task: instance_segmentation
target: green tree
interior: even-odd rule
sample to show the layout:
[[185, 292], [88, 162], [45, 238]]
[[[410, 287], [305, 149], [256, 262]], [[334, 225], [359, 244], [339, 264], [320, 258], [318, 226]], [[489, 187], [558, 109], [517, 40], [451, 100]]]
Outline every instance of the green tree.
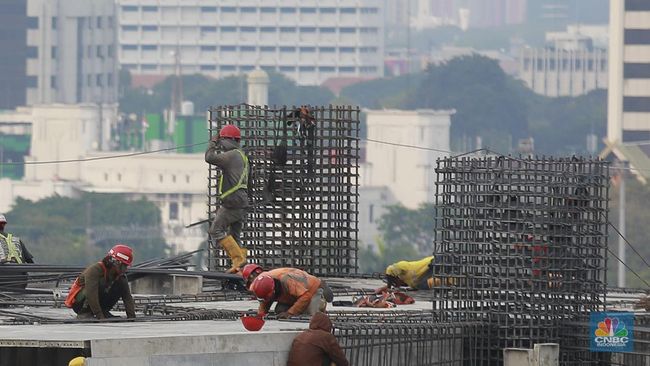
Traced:
[[383, 273], [388, 265], [389, 265], [402, 260], [412, 260], [419, 259], [417, 249], [412, 245], [407, 244], [403, 245], [387, 245], [382, 238], [377, 240], [377, 250], [374, 249], [365, 245], [360, 248], [359, 255], [359, 271], [362, 273]]
[[117, 242], [122, 242], [134, 247], [136, 262], [164, 256], [168, 248], [162, 235], [160, 211], [154, 204], [145, 200], [131, 201], [120, 195], [112, 194], [84, 194], [79, 198], [73, 198], [54, 196], [34, 202], [19, 198], [8, 215], [11, 223], [7, 229], [21, 237], [34, 256], [37, 263], [84, 265], [101, 257]]
[[414, 210], [406, 208], [402, 204], [387, 206], [387, 211], [379, 220], [378, 227], [383, 239], [388, 247], [406, 247], [413, 246], [420, 255], [431, 255], [433, 248], [434, 230], [436, 210], [434, 205], [430, 203], [424, 203]]

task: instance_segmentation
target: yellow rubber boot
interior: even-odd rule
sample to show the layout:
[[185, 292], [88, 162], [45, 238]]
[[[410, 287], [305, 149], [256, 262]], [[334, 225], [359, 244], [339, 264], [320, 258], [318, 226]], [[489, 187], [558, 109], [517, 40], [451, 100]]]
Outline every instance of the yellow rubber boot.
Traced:
[[229, 235], [219, 241], [219, 243], [226, 252], [230, 258], [232, 262], [232, 267], [225, 272], [230, 273], [236, 273], [239, 269], [239, 268], [245, 264], [246, 260], [247, 253], [246, 249], [240, 248], [234, 238], [230, 235]]

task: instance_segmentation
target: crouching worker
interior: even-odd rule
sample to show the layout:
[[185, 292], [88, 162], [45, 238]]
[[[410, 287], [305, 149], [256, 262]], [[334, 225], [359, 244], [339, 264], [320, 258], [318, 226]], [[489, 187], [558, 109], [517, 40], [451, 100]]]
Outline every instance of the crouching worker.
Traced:
[[[437, 278], [433, 277], [434, 273], [434, 268], [435, 256], [429, 256], [420, 260], [414, 261], [400, 261], [388, 266], [385, 272], [387, 285], [376, 290], [377, 294], [390, 288], [407, 286], [416, 290], [424, 290], [439, 286], [442, 284], [441, 278]], [[452, 278], [447, 278], [447, 285], [455, 285], [456, 281]]]
[[258, 274], [250, 285], [250, 289], [261, 302], [258, 311], [258, 315], [263, 315], [267, 313], [275, 301], [276, 303], [275, 310], [276, 315], [279, 319], [302, 315], [312, 315], [319, 311], [325, 311], [327, 303], [323, 296], [323, 292], [320, 279], [296, 268], [279, 268]]
[[317, 312], [312, 317], [310, 322], [309, 329], [304, 331], [295, 338], [291, 347], [288, 358], [287, 366], [318, 366], [325, 365], [348, 366], [349, 364], [336, 338], [331, 332], [332, 324], [329, 318], [323, 312]]
[[114, 317], [110, 311], [121, 297], [124, 304], [128, 318], [135, 318], [135, 305], [125, 273], [127, 269], [133, 262], [133, 252], [131, 248], [122, 244], [116, 244], [102, 260], [86, 268], [77, 278], [73, 284], [65, 301], [65, 305], [75, 311], [78, 319], [104, 319]]

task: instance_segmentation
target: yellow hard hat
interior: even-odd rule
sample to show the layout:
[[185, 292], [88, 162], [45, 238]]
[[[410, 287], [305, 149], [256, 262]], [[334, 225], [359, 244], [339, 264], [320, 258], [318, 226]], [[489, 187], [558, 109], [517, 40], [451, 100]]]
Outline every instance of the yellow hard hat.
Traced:
[[73, 359], [69, 362], [68, 366], [84, 366], [85, 364], [85, 357], [80, 356]]

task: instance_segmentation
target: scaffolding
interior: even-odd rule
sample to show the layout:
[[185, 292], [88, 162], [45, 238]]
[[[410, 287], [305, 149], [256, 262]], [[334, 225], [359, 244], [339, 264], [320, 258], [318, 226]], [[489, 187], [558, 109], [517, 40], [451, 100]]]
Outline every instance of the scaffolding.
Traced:
[[[210, 109], [208, 114], [210, 136], [215, 136], [224, 125], [233, 124], [241, 129], [243, 149], [250, 159], [252, 167], [252, 186], [249, 191], [252, 208], [248, 214], [245, 228], [240, 243], [248, 250], [248, 262], [261, 264], [264, 268], [297, 267], [316, 275], [344, 275], [357, 273], [358, 210], [359, 108], [346, 106], [308, 107], [309, 114], [301, 113], [300, 108], [257, 106], [241, 104], [234, 106], [222, 106]], [[217, 167], [209, 165], [208, 213], [211, 221], [219, 205], [217, 184], [221, 171]], [[209, 266], [210, 270], [224, 270], [230, 267], [229, 258], [210, 237]]]
[[[433, 289], [434, 309], [440, 320], [482, 322], [487, 326], [478, 328], [476, 356], [479, 364], [499, 364], [503, 362], [502, 350], [507, 347], [532, 348], [535, 343], [561, 343], [570, 323], [583, 313], [604, 310], [606, 286], [606, 263], [609, 175], [608, 163], [602, 161], [578, 158], [563, 159], [498, 157], [490, 156], [474, 157], [462, 156], [438, 159], [436, 192], [437, 206], [434, 252], [436, 259], [433, 270], [442, 285]], [[599, 361], [597, 355], [569, 353], [563, 348], [563, 364], [570, 364], [573, 357], [581, 357], [581, 365]], [[584, 332], [583, 327], [570, 329]]]

